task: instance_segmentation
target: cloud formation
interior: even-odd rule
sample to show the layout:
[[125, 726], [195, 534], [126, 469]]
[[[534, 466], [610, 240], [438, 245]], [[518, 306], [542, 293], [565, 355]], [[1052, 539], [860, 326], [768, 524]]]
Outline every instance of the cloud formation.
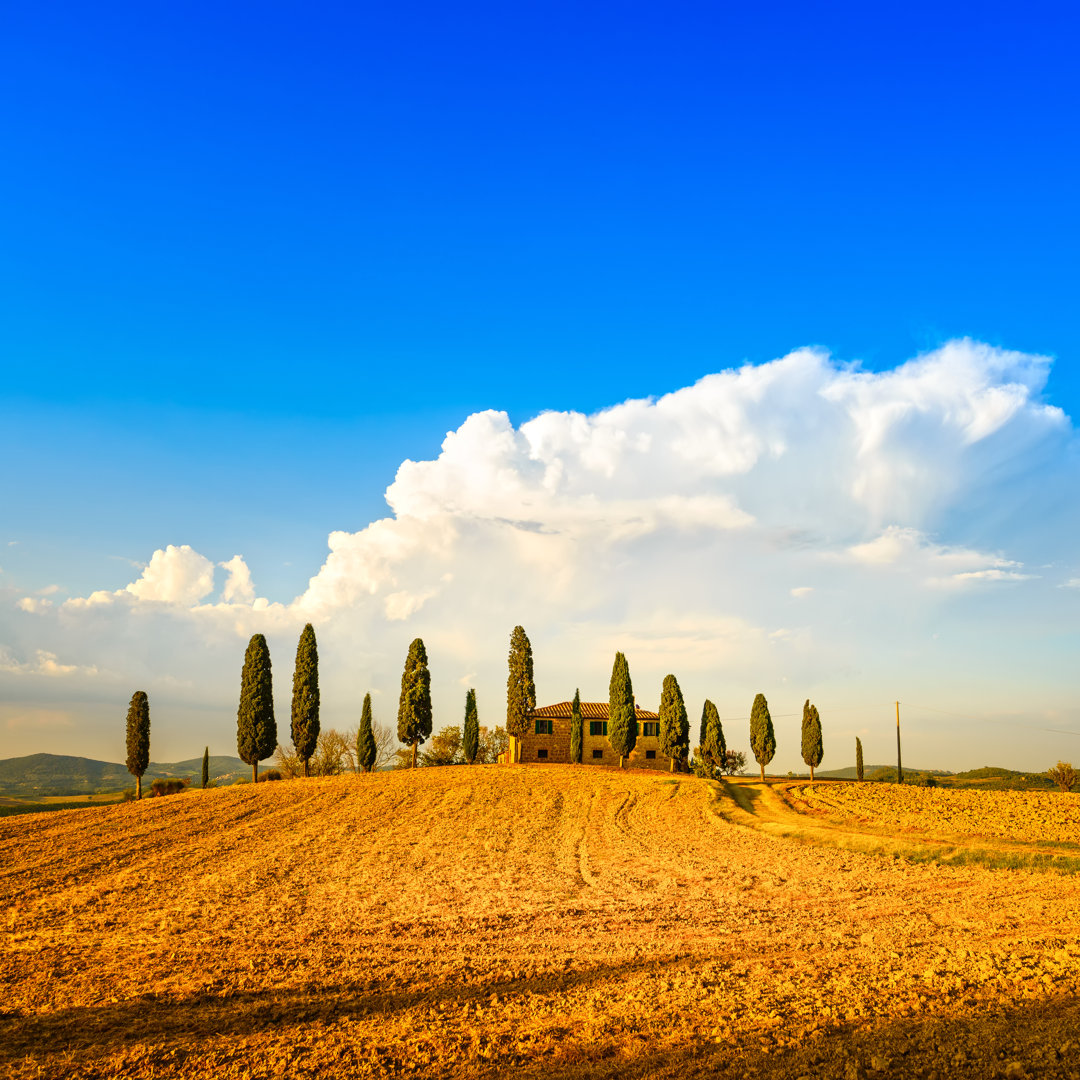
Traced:
[[[902, 610], [912, 643], [969, 598], [994, 595], [1016, 606], [1042, 583], [1075, 585], [1044, 565], [1059, 565], [1075, 514], [1056, 494], [1074, 432], [1066, 415], [1042, 400], [1049, 359], [958, 340], [889, 371], [873, 373], [805, 348], [770, 363], [723, 371], [657, 399], [627, 401], [594, 414], [547, 411], [516, 428], [502, 411], [477, 412], [448, 434], [433, 461], [403, 461], [385, 495], [392, 514], [356, 532], [332, 531], [327, 556], [299, 597], [260, 598], [242, 555], [217, 563], [227, 574], [217, 593], [213, 560], [187, 545], [160, 548], [130, 585], [47, 607], [47, 597], [19, 600], [49, 649], [64, 655], [92, 619], [104, 652], [92, 663], [191, 681], [190, 670], [154, 671], [184, 650], [131, 648], [149, 632], [218, 648], [260, 629], [286, 641], [308, 620], [315, 622], [327, 656], [350, 666], [341, 681], [351, 695], [372, 687], [389, 701], [409, 637], [421, 634], [456, 695], [461, 678], [474, 677], [498, 699], [506, 634], [521, 621], [545, 655], [543, 670], [560, 701], [596, 667], [597, 687], [606, 686], [609, 654], [620, 647], [656, 687], [667, 669], [686, 674], [691, 683], [728, 678], [750, 686], [860, 677], [896, 660], [873, 649], [883, 606]], [[1024, 517], [1039, 498], [1058, 518], [1033, 541]], [[108, 641], [128, 641], [129, 653], [107, 652]], [[233, 693], [225, 670], [215, 677]]]

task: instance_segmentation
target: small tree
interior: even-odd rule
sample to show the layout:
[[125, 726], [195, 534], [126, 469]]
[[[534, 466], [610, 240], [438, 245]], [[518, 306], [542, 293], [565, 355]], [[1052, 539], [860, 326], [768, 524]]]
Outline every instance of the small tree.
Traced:
[[315, 631], [309, 622], [304, 627], [299, 640], [294, 670], [291, 721], [291, 735], [297, 754], [303, 765], [305, 777], [309, 775], [308, 762], [316, 748], [320, 727], [319, 713], [320, 701], [318, 674], [318, 658]]
[[258, 782], [258, 762], [273, 754], [278, 739], [274, 711], [270, 654], [264, 635], [255, 633], [251, 638], [246, 651], [242, 675], [241, 694], [238, 712], [237, 745], [239, 758], [252, 767], [252, 782]]
[[582, 758], [583, 724], [580, 706], [580, 690], [576, 689], [572, 704], [570, 735], [570, 763], [581, 763]]
[[126, 722], [126, 732], [127, 754], [126, 765], [129, 772], [136, 780], [136, 799], [141, 799], [141, 779], [149, 764], [150, 720], [148, 698], [144, 691], [135, 691], [129, 705]]
[[479, 748], [479, 730], [477, 706], [475, 689], [469, 689], [466, 696], [462, 750], [466, 764], [471, 764], [475, 763]]
[[364, 772], [368, 773], [372, 772], [377, 756], [377, 747], [372, 722], [371, 694], [366, 692], [363, 702], [361, 717], [356, 740], [356, 752], [358, 768]]
[[609, 716], [608, 739], [613, 751], [620, 757], [620, 769], [624, 766], [625, 760], [632, 752], [636, 744], [637, 734], [636, 713], [631, 679], [627, 660], [622, 652], [617, 652], [609, 685]]
[[814, 770], [821, 762], [823, 755], [822, 733], [818, 709], [807, 700], [804, 705], [802, 724], [802, 741], [801, 746], [803, 762], [809, 766], [811, 783], [814, 781]]
[[774, 757], [776, 747], [775, 736], [766, 697], [758, 692], [753, 703], [750, 724], [750, 736], [751, 748], [760, 767], [761, 781], [764, 782], [765, 777], [764, 770]]
[[746, 753], [727, 750], [724, 757], [724, 761], [721, 767], [721, 772], [728, 775], [743, 774], [746, 764]]
[[509, 669], [507, 685], [507, 716], [506, 731], [515, 741], [515, 759], [520, 759], [520, 738], [529, 732], [531, 714], [537, 705], [531, 644], [523, 628], [519, 625], [514, 628], [511, 635], [508, 662]]
[[1062, 792], [1070, 792], [1080, 778], [1078, 778], [1076, 771], [1070, 763], [1059, 761], [1056, 766], [1047, 772], [1047, 776], [1059, 787]]
[[497, 726], [491, 732], [485, 727], [480, 727], [480, 749], [478, 757], [482, 764], [496, 764], [500, 755], [508, 751], [509, 738], [504, 728]]
[[857, 780], [861, 783], [864, 779], [864, 771], [863, 750], [860, 738], [856, 736], [856, 768]]
[[430, 678], [426, 650], [421, 639], [416, 637], [410, 646], [402, 677], [397, 727], [398, 740], [411, 748], [412, 769], [417, 766], [417, 749], [432, 733], [432, 712], [430, 688]]
[[429, 748], [420, 754], [420, 762], [423, 767], [457, 765], [464, 763], [464, 759], [462, 751], [463, 741], [462, 728], [457, 726], [449, 726], [443, 728], [432, 737]]
[[677, 764], [686, 761], [689, 755], [689, 723], [682, 692], [674, 674], [668, 674], [663, 680], [659, 711], [659, 736], [661, 752], [668, 756], [670, 761], [670, 771], [675, 771]]
[[714, 703], [707, 699], [704, 703], [701, 723], [700, 727], [703, 733], [703, 740], [696, 753], [700, 756], [708, 758], [718, 769], [722, 770], [726, 760], [726, 742], [717, 709]]
[[201, 788], [206, 789], [209, 785], [209, 762], [208, 745], [204, 750], [201, 773]]

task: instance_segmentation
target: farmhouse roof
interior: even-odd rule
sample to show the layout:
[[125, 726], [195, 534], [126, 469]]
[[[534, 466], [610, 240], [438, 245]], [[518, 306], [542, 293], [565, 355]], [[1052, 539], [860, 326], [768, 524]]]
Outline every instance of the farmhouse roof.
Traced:
[[[531, 716], [541, 718], [569, 718], [572, 714], [572, 704], [569, 700], [557, 704], [540, 707], [533, 710]], [[597, 720], [604, 720], [608, 718], [609, 712], [609, 702], [586, 702], [582, 701], [580, 705], [582, 719]], [[658, 713], [646, 710], [635, 706], [636, 717], [640, 720], [659, 720]]]

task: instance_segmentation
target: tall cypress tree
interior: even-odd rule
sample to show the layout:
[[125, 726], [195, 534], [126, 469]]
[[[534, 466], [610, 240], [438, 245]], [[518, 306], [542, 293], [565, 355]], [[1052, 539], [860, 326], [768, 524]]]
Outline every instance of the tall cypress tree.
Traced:
[[726, 756], [726, 742], [717, 708], [711, 700], [706, 699], [703, 707], [702, 724], [705, 734], [701, 748], [703, 754], [710, 758], [717, 768], [723, 770]]
[[320, 696], [318, 674], [318, 657], [315, 633], [311, 623], [304, 626], [299, 640], [294, 669], [291, 717], [291, 731], [292, 739], [298, 758], [302, 761], [305, 778], [309, 775], [309, 761], [315, 751], [320, 728], [319, 712], [320, 708]]
[[201, 788], [206, 789], [209, 785], [209, 762], [208, 745], [204, 750], [202, 762], [201, 779]]
[[136, 780], [136, 798], [141, 800], [141, 779], [149, 763], [150, 721], [148, 698], [144, 691], [136, 691], [130, 702], [126, 720], [126, 732], [127, 754], [126, 765], [129, 772]]
[[766, 699], [763, 694], [758, 693], [753, 703], [750, 724], [750, 740], [752, 750], [761, 770], [761, 779], [764, 783], [764, 769], [771, 761], [775, 753], [776, 744], [774, 731]]
[[627, 660], [622, 652], [617, 652], [609, 685], [609, 717], [608, 738], [613, 751], [620, 757], [620, 768], [624, 766], [625, 759], [631, 754], [636, 744], [637, 734], [637, 725], [632, 684]]
[[252, 782], [257, 782], [258, 762], [270, 756], [277, 746], [277, 732], [274, 711], [270, 654], [263, 634], [254, 634], [247, 648], [242, 672], [241, 693], [238, 711], [237, 746], [239, 758], [252, 767]]
[[475, 689], [468, 689], [466, 697], [463, 730], [463, 753], [467, 764], [474, 764], [479, 750], [479, 728]]
[[358, 767], [364, 772], [371, 772], [376, 761], [377, 749], [373, 729], [371, 698], [370, 693], [366, 693], [363, 701], [362, 710], [357, 736], [357, 759]]
[[860, 738], [856, 736], [856, 766], [857, 780], [861, 782], [864, 780], [863, 750]]
[[410, 646], [403, 673], [400, 693], [397, 731], [399, 742], [412, 747], [412, 768], [416, 768], [417, 746], [425, 741], [432, 733], [432, 711], [430, 687], [430, 675], [427, 656], [424, 644], [420, 638], [416, 638]]
[[570, 763], [582, 763], [583, 724], [580, 706], [580, 690], [576, 689], [572, 704], [570, 734]]
[[675, 771], [676, 763], [687, 760], [689, 752], [689, 722], [681, 689], [674, 674], [668, 674], [663, 680], [659, 711], [659, 727], [660, 749], [670, 760], [670, 771]]
[[820, 763], [823, 757], [822, 729], [817, 708], [807, 700], [804, 704], [802, 726], [802, 741], [801, 746], [803, 762], [810, 767], [810, 780], [814, 782], [814, 770]]
[[[536, 697], [531, 644], [522, 626], [518, 625], [512, 630], [508, 660], [507, 703], [507, 734], [517, 740], [529, 732], [532, 711], [536, 708]], [[514, 757], [516, 761], [520, 758], [520, 743], [516, 743]]]

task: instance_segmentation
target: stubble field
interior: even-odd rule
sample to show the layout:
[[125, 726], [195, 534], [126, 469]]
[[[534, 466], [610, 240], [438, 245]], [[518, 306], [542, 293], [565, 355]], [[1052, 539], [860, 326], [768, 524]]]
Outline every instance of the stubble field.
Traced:
[[[837, 846], [858, 833], [861, 809], [842, 803], [867, 785], [817, 785], [827, 805], [807, 785], [709, 784], [692, 778], [563, 766], [494, 766], [304, 780], [192, 793], [130, 805], [0, 820], [0, 1075], [22, 1077], [313, 1076], [401, 1075], [462, 1077], [929, 1076], [1080, 1077], [1080, 877], [1053, 873], [920, 863]], [[1077, 796], [1062, 796], [1046, 813], [1076, 813]], [[799, 822], [820, 831], [795, 839]], [[930, 834], [939, 825], [920, 809]]]

